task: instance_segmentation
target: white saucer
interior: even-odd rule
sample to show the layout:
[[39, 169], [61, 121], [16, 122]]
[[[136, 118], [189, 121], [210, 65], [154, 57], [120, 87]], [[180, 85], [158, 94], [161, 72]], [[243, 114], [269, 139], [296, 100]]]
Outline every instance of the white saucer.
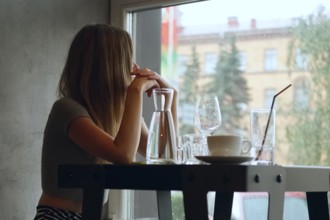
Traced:
[[200, 160], [204, 162], [210, 163], [225, 164], [236, 164], [245, 162], [250, 161], [254, 159], [255, 159], [255, 157], [247, 156], [194, 156], [199, 160]]

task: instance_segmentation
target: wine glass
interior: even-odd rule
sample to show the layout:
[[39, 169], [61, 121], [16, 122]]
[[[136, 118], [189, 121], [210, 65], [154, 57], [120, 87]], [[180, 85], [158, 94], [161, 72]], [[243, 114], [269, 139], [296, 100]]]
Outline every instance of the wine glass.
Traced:
[[[213, 134], [220, 126], [222, 121], [221, 116], [221, 112], [219, 102], [217, 97], [216, 96], [206, 95], [208, 96], [203, 96], [198, 100], [195, 111], [194, 120], [195, 127], [201, 132], [204, 140], [203, 141], [206, 147], [207, 142], [206, 137]], [[205, 149], [205, 154], [208, 154], [207, 149]]]

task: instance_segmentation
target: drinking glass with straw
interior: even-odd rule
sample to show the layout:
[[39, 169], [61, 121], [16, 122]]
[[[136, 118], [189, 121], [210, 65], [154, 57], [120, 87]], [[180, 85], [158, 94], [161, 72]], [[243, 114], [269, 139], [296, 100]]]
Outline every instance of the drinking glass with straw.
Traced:
[[261, 155], [262, 155], [263, 150], [266, 138], [269, 125], [270, 121], [271, 121], [271, 117], [273, 112], [274, 105], [276, 97], [282, 93], [287, 89], [290, 87], [291, 87], [292, 84], [290, 84], [287, 86], [279, 92], [273, 96], [272, 102], [269, 115], [268, 118], [265, 130], [263, 137], [262, 143], [260, 148], [258, 152], [255, 160], [259, 160]]

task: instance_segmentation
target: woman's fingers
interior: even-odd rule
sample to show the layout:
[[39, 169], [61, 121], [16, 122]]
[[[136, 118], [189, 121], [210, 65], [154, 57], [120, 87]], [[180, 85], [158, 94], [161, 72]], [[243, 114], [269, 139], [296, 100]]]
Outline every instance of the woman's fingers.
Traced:
[[131, 84], [131, 86], [136, 86], [142, 88], [143, 92], [147, 92], [148, 95], [150, 95], [153, 88], [157, 88], [160, 87], [159, 83], [155, 80], [147, 78], [149, 77], [143, 76], [138, 76], [134, 78]]
[[[148, 77], [149, 80], [156, 80], [159, 85], [159, 87], [164, 88], [174, 88], [166, 80], [157, 73], [147, 68], [137, 68], [132, 70], [134, 71], [130, 74], [138, 77]], [[149, 92], [148, 95], [152, 93], [150, 92]]]
[[134, 71], [134, 68], [132, 73], [131, 71], [131, 75], [140, 76], [151, 76], [156, 74], [156, 72], [149, 70], [151, 69], [146, 68], [143, 68], [139, 69], [135, 69]]
[[133, 72], [139, 70], [140, 68], [134, 61], [132, 70]]
[[170, 88], [174, 89], [172, 85], [168, 82], [161, 76], [158, 74], [154, 74], [156, 75], [152, 75], [148, 76], [149, 79], [156, 80], [159, 84], [161, 88]]

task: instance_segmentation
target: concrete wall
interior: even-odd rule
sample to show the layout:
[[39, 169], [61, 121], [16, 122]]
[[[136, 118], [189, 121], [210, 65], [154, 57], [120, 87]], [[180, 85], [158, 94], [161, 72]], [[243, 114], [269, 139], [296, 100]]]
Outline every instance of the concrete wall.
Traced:
[[56, 97], [55, 92], [58, 80], [63, 67], [69, 45], [74, 34], [84, 25], [88, 23], [103, 23], [109, 21], [109, 0], [0, 0], [0, 7], [0, 208], [1, 212], [0, 219], [7, 220], [32, 220], [35, 213], [35, 207], [41, 192], [40, 181], [40, 160], [43, 131], [50, 108]]

